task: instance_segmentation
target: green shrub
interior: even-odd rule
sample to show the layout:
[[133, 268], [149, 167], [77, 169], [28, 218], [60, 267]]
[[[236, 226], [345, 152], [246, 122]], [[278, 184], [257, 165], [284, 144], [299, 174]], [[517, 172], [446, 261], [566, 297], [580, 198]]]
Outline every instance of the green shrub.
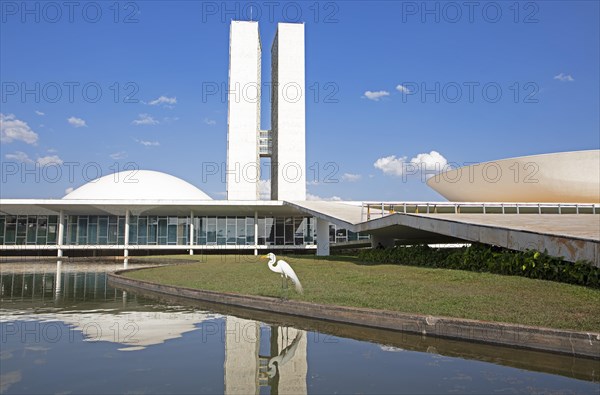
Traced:
[[539, 279], [569, 283], [587, 286], [600, 289], [600, 268], [593, 266], [589, 261], [579, 261], [571, 263], [538, 251], [529, 250], [523, 252], [510, 250], [497, 247], [479, 244], [474, 244], [468, 247], [454, 248], [432, 248], [426, 245], [419, 245], [408, 247], [398, 247], [387, 249], [374, 249], [360, 250], [358, 258], [366, 263], [383, 263], [453, 269], [493, 273], [507, 275], [516, 275]]

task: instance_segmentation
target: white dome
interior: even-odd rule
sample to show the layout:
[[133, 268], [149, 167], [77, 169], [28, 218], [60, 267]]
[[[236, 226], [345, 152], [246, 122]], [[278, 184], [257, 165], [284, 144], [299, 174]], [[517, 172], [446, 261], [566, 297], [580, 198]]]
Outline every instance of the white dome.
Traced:
[[82, 199], [86, 200], [97, 199], [174, 200], [212, 200], [209, 196], [191, 184], [176, 177], [161, 172], [145, 170], [129, 170], [104, 176], [89, 182], [69, 193], [62, 199]]

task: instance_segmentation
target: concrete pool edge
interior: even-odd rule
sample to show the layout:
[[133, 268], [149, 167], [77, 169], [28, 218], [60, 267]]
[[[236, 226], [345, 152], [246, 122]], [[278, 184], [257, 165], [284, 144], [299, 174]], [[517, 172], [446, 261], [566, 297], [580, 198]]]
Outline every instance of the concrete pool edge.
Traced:
[[109, 283], [188, 299], [234, 306], [256, 310], [321, 320], [417, 334], [485, 343], [559, 353], [573, 356], [600, 359], [600, 332], [584, 332], [466, 319], [404, 313], [393, 311], [321, 304], [259, 296], [217, 292], [167, 285], [124, 277], [121, 274], [146, 268], [135, 268], [108, 273]]

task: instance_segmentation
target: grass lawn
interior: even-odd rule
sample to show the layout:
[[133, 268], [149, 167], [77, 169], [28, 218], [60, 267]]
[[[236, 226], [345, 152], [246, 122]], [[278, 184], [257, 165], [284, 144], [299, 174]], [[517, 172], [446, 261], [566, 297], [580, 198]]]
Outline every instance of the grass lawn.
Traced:
[[[560, 283], [510, 276], [454, 270], [438, 269], [393, 265], [364, 265], [355, 258], [343, 257], [286, 256], [277, 258], [286, 260], [294, 268], [304, 287], [304, 295], [297, 294], [290, 281], [288, 298], [318, 303], [392, 310], [408, 313], [427, 314], [558, 328], [600, 332], [600, 290]], [[181, 256], [180, 259], [195, 259], [197, 263], [148, 269], [127, 273], [128, 277], [165, 284], [208, 290], [277, 297], [282, 297], [280, 276], [269, 270], [266, 259], [251, 256], [211, 255], [205, 256]], [[152, 259], [160, 262], [160, 256]], [[176, 258], [169, 255], [169, 260]]]

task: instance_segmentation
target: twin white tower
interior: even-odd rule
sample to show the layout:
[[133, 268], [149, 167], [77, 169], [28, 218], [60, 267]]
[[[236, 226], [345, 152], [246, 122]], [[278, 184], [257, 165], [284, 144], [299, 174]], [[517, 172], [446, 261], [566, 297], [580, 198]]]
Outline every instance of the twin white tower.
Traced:
[[271, 157], [271, 200], [306, 200], [305, 117], [305, 71], [304, 24], [286, 23], [279, 23], [271, 50], [271, 130], [261, 130], [261, 46], [258, 22], [240, 21], [232, 21], [230, 28], [230, 57], [228, 103], [228, 127], [226, 183], [228, 200], [259, 200], [260, 157]]

